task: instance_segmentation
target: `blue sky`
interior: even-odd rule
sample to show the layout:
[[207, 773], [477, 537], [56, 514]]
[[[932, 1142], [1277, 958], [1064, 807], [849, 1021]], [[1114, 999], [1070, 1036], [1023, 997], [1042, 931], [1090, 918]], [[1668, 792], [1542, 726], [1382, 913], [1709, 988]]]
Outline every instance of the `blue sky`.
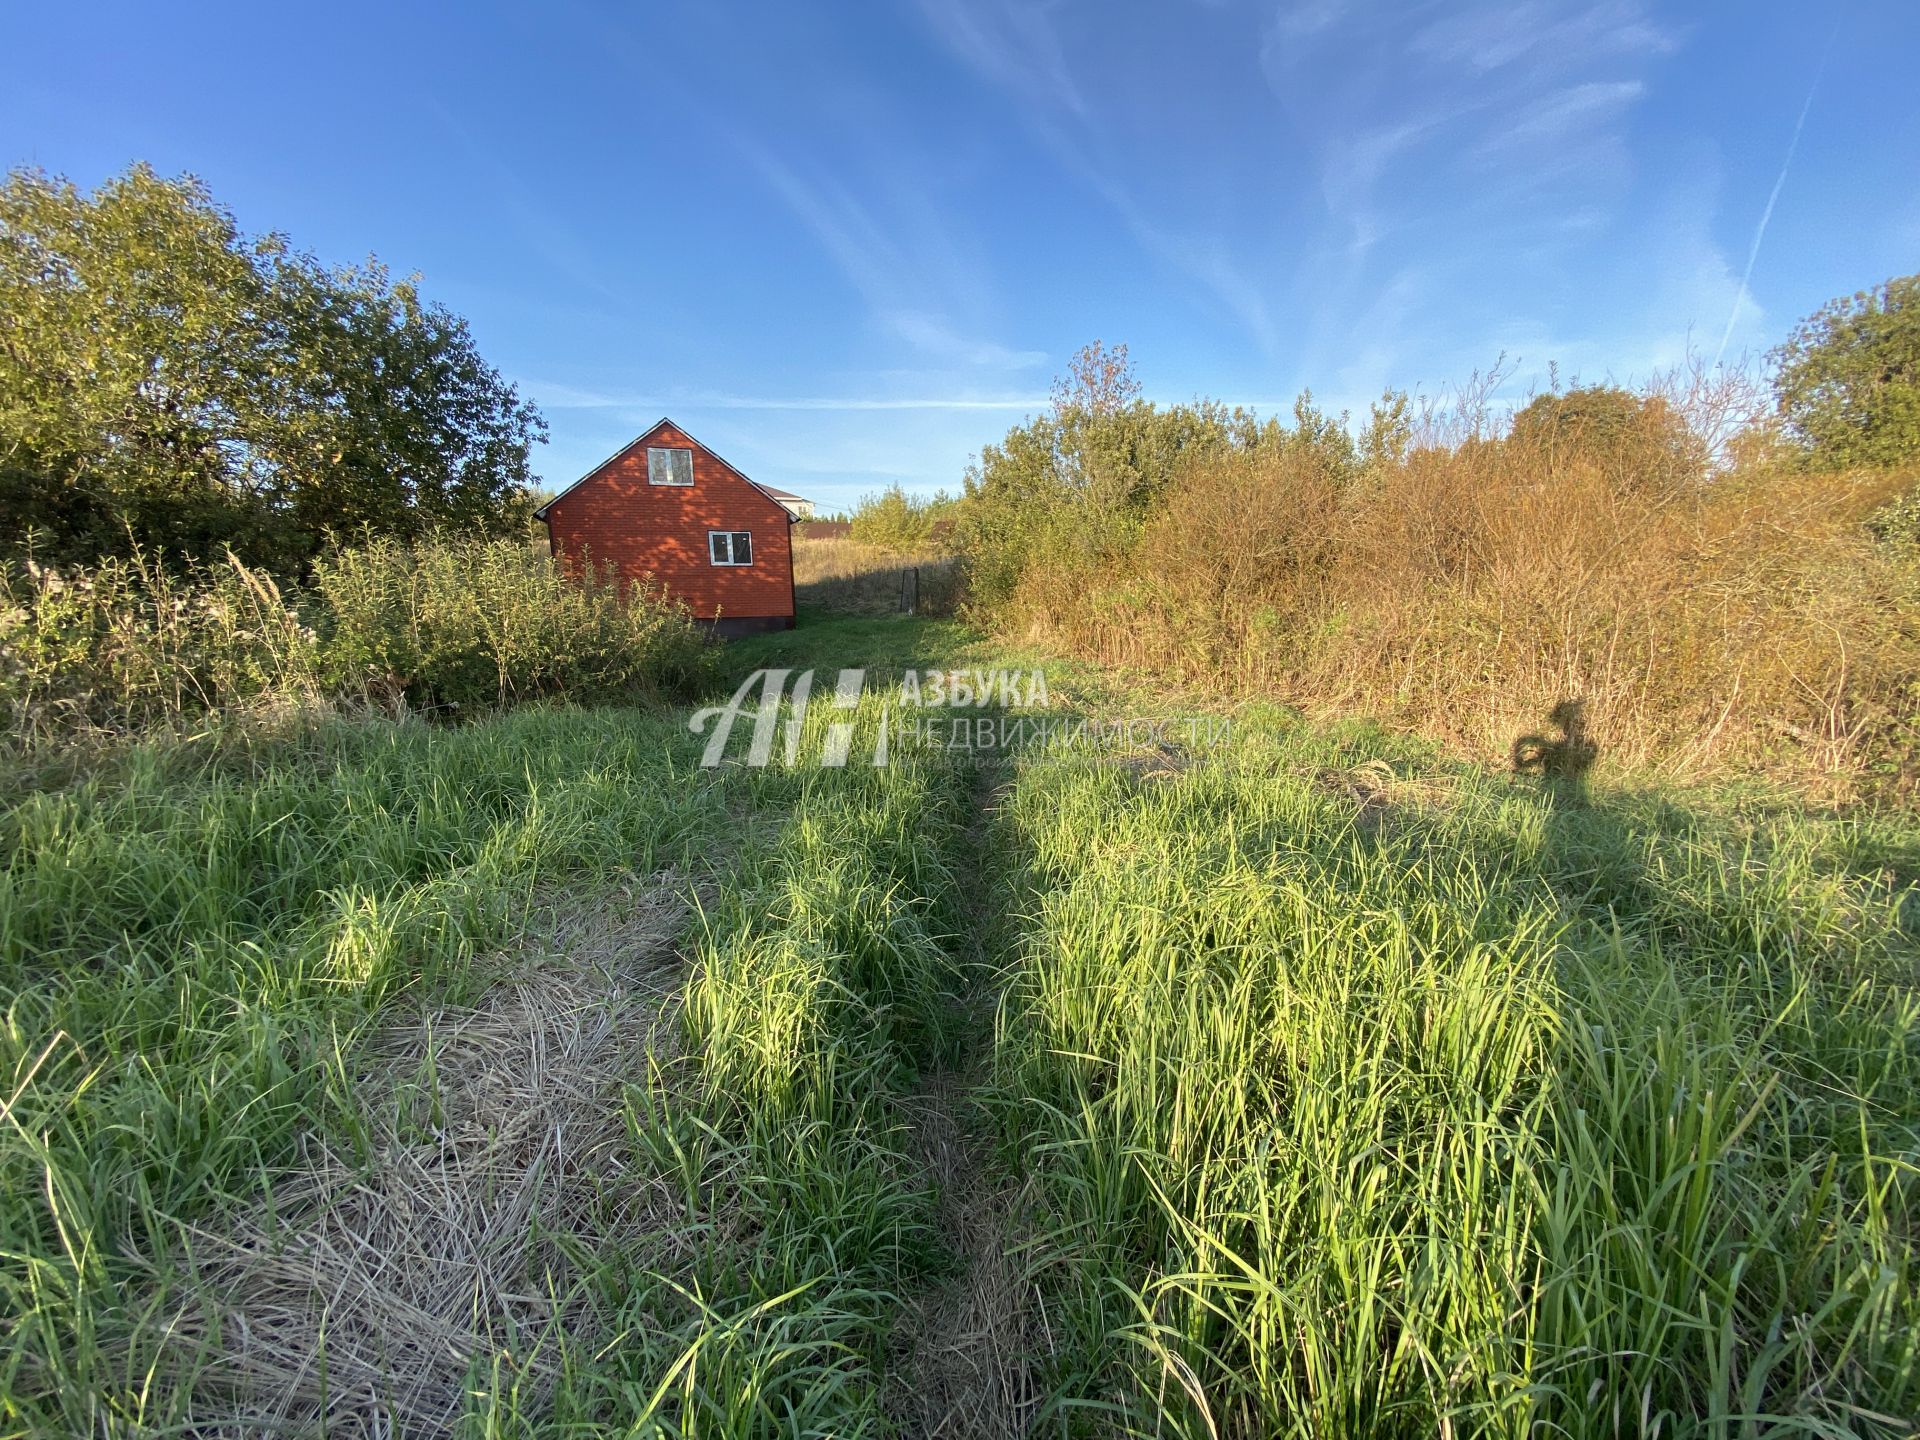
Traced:
[[888, 483], [955, 488], [968, 457], [1044, 402], [1050, 377], [1087, 340], [1128, 341], [1149, 397], [1175, 402], [1201, 394], [1278, 409], [1307, 384], [1326, 402], [1359, 409], [1386, 384], [1433, 391], [1506, 354], [1519, 363], [1506, 394], [1521, 395], [1556, 361], [1563, 375], [1632, 379], [1697, 350], [1759, 353], [1823, 300], [1920, 267], [1920, 5], [1549, 3], [922, 0], [897, 3], [203, 6], [9, 5], [0, 16], [9, 83], [0, 93], [0, 158], [94, 183], [136, 158], [202, 176], [249, 230], [280, 229], [330, 262], [377, 255], [469, 319], [486, 356], [540, 405], [553, 432], [535, 467], [562, 485], [665, 412], [757, 478], [837, 506]]

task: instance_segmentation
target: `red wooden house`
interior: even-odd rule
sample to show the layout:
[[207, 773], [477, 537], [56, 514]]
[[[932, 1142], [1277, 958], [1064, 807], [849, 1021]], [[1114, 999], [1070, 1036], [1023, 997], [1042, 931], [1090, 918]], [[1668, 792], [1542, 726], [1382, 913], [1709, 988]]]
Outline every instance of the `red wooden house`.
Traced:
[[650, 577], [721, 635], [739, 635], [793, 627], [795, 616], [789, 510], [760, 486], [666, 419], [662, 420], [535, 512], [547, 524], [553, 554], [567, 564], [610, 569], [624, 581]]

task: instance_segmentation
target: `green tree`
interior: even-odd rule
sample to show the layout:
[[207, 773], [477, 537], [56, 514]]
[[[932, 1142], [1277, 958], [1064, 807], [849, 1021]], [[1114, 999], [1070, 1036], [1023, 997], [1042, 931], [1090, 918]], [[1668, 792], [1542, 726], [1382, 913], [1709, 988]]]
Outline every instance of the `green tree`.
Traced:
[[1920, 274], [1891, 279], [1872, 289], [1830, 302], [1801, 323], [1773, 354], [1777, 406], [1788, 433], [1802, 445], [1808, 463], [1824, 468], [1899, 464], [1920, 456]]
[[1309, 396], [1296, 408], [1297, 432], [1214, 401], [1162, 407], [1143, 400], [1124, 345], [1108, 347], [1096, 342], [1077, 353], [1053, 388], [1052, 408], [984, 448], [966, 474], [956, 517], [955, 543], [965, 556], [973, 600], [988, 609], [1007, 600], [1031, 566], [1041, 562], [1061, 573], [1089, 573], [1129, 550], [1184, 468], [1204, 456], [1290, 444], [1352, 448], [1344, 430], [1312, 408]]
[[1051, 388], [1051, 402], [1057, 416], [1077, 411], [1109, 413], [1126, 409], [1140, 400], [1141, 387], [1133, 371], [1128, 347], [1124, 342], [1109, 347], [1097, 339], [1079, 350], [1069, 361], [1067, 373], [1055, 379]]
[[1343, 483], [1353, 477], [1360, 465], [1360, 454], [1348, 427], [1350, 417], [1346, 411], [1333, 418], [1314, 404], [1312, 390], [1306, 389], [1296, 399], [1293, 406], [1295, 423], [1284, 442], [1287, 449], [1304, 452], [1325, 466], [1330, 473]]
[[1509, 435], [1514, 443], [1530, 447], [1552, 462], [1577, 458], [1598, 466], [1609, 482], [1623, 490], [1667, 490], [1698, 481], [1706, 471], [1706, 448], [1676, 409], [1660, 396], [1643, 396], [1615, 385], [1575, 386], [1538, 395], [1515, 414]]
[[1405, 462], [1411, 449], [1413, 433], [1412, 402], [1406, 392], [1388, 388], [1370, 407], [1368, 421], [1357, 443], [1358, 462], [1363, 473], [1376, 477]]
[[862, 497], [851, 516], [851, 538], [858, 542], [903, 552], [923, 549], [933, 541], [935, 524], [950, 516], [956, 502], [943, 490], [928, 498], [909, 495], [897, 483], [880, 492]]
[[139, 164], [90, 195], [37, 171], [15, 172], [0, 189], [0, 492], [12, 544], [30, 532], [54, 559], [90, 560], [138, 546], [203, 559], [230, 547], [246, 560], [302, 572], [332, 533], [413, 537], [440, 527], [481, 534], [510, 534], [523, 526], [530, 446], [545, 435], [539, 415], [479, 357], [465, 323], [377, 265], [330, 270], [275, 235], [247, 238], [197, 179], [168, 180]]

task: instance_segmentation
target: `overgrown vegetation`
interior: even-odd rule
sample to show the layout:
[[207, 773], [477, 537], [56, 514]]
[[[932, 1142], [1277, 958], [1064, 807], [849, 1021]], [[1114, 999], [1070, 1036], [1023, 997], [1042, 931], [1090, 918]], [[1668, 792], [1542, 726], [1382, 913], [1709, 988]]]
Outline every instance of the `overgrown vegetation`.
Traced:
[[[679, 1090], [633, 1097], [629, 1124], [641, 1155], [674, 1178], [683, 1237], [697, 1237], [675, 1270], [624, 1279], [616, 1324], [624, 1343], [583, 1363], [531, 1428], [548, 1433], [655, 1433], [668, 1436], [886, 1434], [883, 1385], [903, 1293], [943, 1266], [928, 1177], [910, 1160], [899, 1102], [951, 1041], [950, 997], [957, 983], [961, 829], [967, 817], [967, 771], [943, 755], [902, 753], [890, 767], [815, 775], [771, 851], [744, 869], [705, 918], [684, 1007], [691, 1056]], [[870, 749], [880, 707], [870, 700], [858, 717], [859, 748]], [[818, 746], [825, 717], [814, 717], [807, 746]]]
[[[871, 691], [856, 708], [818, 705], [767, 768], [695, 766], [704, 737], [653, 711], [529, 709], [455, 728], [369, 718], [262, 736], [158, 739], [115, 753], [86, 780], [18, 797], [0, 815], [0, 979], [8, 1098], [0, 1415], [23, 1434], [283, 1427], [517, 1435], [854, 1435], [911, 1429], [910, 1314], [970, 1316], [932, 1415], [975, 1415], [984, 1433], [1278, 1435], [1701, 1433], [1744, 1425], [1895, 1437], [1920, 1403], [1912, 1158], [1920, 1149], [1914, 902], [1920, 847], [1898, 817], [1818, 819], [1755, 794], [1591, 790], [1577, 742], [1540, 736], [1538, 779], [1489, 775], [1371, 730], [1318, 731], [1271, 707], [1240, 707], [1217, 744], [1157, 742], [1098, 765], [1041, 746], [995, 765], [892, 730], [888, 765], [867, 765], [898, 668], [1026, 663], [954, 625], [892, 617], [826, 622], [741, 643], [734, 667], [865, 664]], [[956, 1163], [992, 1167], [970, 1192], [1008, 1194], [963, 1251], [922, 1138], [929, 1079], [980, 1047], [954, 1114], [1000, 1141]], [[1054, 669], [1052, 692], [1090, 718], [1158, 712], [1156, 699], [1084, 664]], [[815, 768], [827, 726], [847, 723], [853, 765]], [[992, 1303], [929, 1309], [924, 1296], [981, 1282]]]
[[[1623, 789], [1595, 757], [1677, 773], [1760, 766], [1843, 798], [1911, 783], [1920, 742], [1920, 502], [1912, 280], [1828, 307], [1779, 352], [1775, 393], [1700, 367], [1640, 388], [1557, 384], [1503, 418], [1489, 376], [1439, 404], [1386, 393], [1358, 426], [1301, 396], [1288, 419], [1143, 401], [1123, 347], [1082, 352], [1044, 415], [984, 450], [961, 501], [871, 496], [846, 539], [795, 545], [804, 624], [716, 651], [665, 595], [559, 570], [520, 531], [532, 415], [476, 356], [461, 324], [377, 270], [338, 272], [238, 231], [199, 187], [135, 169], [91, 198], [32, 174], [0, 191], [0, 482], [26, 518], [0, 571], [0, 695], [11, 719], [0, 855], [0, 1433], [566, 1436], [1137, 1435], [1208, 1437], [1911, 1435], [1919, 1409], [1920, 837], [1900, 806], [1817, 812], [1757, 787]], [[954, 603], [958, 547], [978, 619], [1069, 652], [1044, 687], [1088, 722], [1166, 715], [1165, 678], [1194, 682], [1215, 748], [1160, 737], [1093, 764], [1043, 737], [1016, 755], [973, 756], [901, 723], [898, 670], [1028, 666], [965, 625], [897, 616], [906, 570], [923, 616]], [[771, 764], [700, 767], [704, 738], [658, 702], [723, 694], [757, 667], [819, 670], [809, 714], [768, 715]], [[1314, 725], [1271, 697], [1317, 712], [1361, 712], [1431, 739]], [[831, 728], [851, 763], [816, 766]]]
[[727, 827], [727, 791], [685, 781], [685, 726], [636, 714], [530, 711], [455, 730], [381, 721], [329, 722], [247, 756], [164, 741], [126, 753], [78, 786], [15, 797], [0, 814], [0, 1055], [8, 1102], [0, 1143], [4, 1368], [0, 1370], [0, 1415], [11, 1433], [140, 1434], [179, 1421], [188, 1406], [176, 1383], [197, 1368], [190, 1340], [169, 1351], [175, 1321], [196, 1302], [181, 1250], [213, 1248], [235, 1210], [262, 1203], [298, 1165], [303, 1136], [351, 1138], [363, 1103], [361, 1044], [402, 996], [431, 1010], [473, 992], [475, 952], [511, 942], [526, 923], [535, 890], [566, 877], [697, 864]]
[[[0, 1172], [7, 1188], [0, 1418], [19, 1433], [145, 1433], [170, 1427], [479, 1427], [483, 1433], [846, 1434], [878, 1431], [889, 1335], [902, 1289], [939, 1268], [928, 1184], [906, 1157], [896, 1102], [948, 1041], [966, 769], [944, 755], [896, 748], [890, 767], [697, 770], [699, 743], [676, 715], [545, 710], [457, 728], [334, 720], [244, 756], [161, 742], [124, 754], [81, 787], [26, 796], [0, 815], [0, 1064], [9, 1078]], [[688, 970], [673, 965], [674, 933], [623, 927], [614, 883], [655, 888], [701, 907]], [[381, 1254], [383, 1243], [440, 1244], [406, 1217], [424, 1206], [474, 1230], [470, 1254]], [[571, 1105], [551, 1141], [522, 1133], [529, 1065]], [[614, 1019], [616, 1047], [572, 1068], [548, 1055], [637, 1006], [663, 1013], [655, 1027]], [[872, 701], [850, 718], [870, 749], [880, 712]], [[631, 995], [651, 967], [667, 977], [660, 993]], [[816, 712], [806, 746], [816, 751], [828, 717]], [[583, 900], [548, 903], [560, 883]]]
[[84, 564], [142, 553], [215, 565], [227, 551], [282, 576], [302, 575], [335, 535], [417, 539], [436, 529], [499, 537], [525, 532], [529, 447], [546, 433], [538, 414], [480, 357], [463, 319], [423, 298], [414, 279], [393, 280], [379, 264], [330, 270], [277, 234], [248, 238], [197, 179], [167, 180], [138, 164], [89, 195], [37, 171], [16, 171], [0, 188], [0, 506], [9, 518], [4, 548], [32, 542], [42, 560]]
[[8, 709], [14, 746], [104, 729], [125, 732], [209, 714], [295, 709], [331, 701], [461, 715], [543, 696], [584, 702], [693, 695], [707, 682], [714, 661], [702, 635], [680, 610], [645, 588], [567, 574], [519, 541], [444, 540], [408, 546], [385, 540], [321, 557], [309, 587], [286, 587], [230, 556], [224, 564], [167, 569], [143, 553], [61, 571], [32, 562], [0, 566], [0, 700]]
[[[1912, 783], [1920, 737], [1920, 551], [1900, 538], [1920, 472], [1902, 417], [1920, 398], [1899, 281], [1873, 306], [1815, 320], [1783, 354], [1776, 425], [1766, 396], [1745, 375], [1693, 366], [1639, 390], [1575, 385], [1537, 396], [1506, 421], [1490, 404], [1496, 375], [1434, 403], [1387, 394], [1355, 432], [1302, 397], [1289, 424], [1210, 403], [1160, 408], [1139, 399], [1123, 352], [1085, 351], [1047, 413], [985, 449], [968, 477], [958, 532], [976, 615], [1005, 633], [1048, 638], [1074, 652], [1325, 711], [1379, 717], [1498, 760], [1535, 715], [1565, 697], [1584, 702], [1592, 736], [1611, 760], [1691, 774], [1735, 765], [1774, 769], [1839, 792]], [[1810, 405], [1822, 414], [1875, 440], [1842, 443]]]
[[328, 555], [317, 567], [313, 590], [326, 615], [325, 640], [319, 655], [322, 678], [338, 693], [392, 696], [415, 707], [466, 712], [549, 696], [589, 703], [638, 698], [685, 698], [698, 694], [712, 675], [715, 659], [703, 634], [668, 596], [640, 582], [624, 582], [590, 571], [572, 573], [514, 540], [492, 542], [450, 541], [408, 547], [389, 541]]
[[960, 570], [953, 556], [930, 546], [906, 550], [868, 544], [855, 539], [813, 539], [796, 535], [792, 549], [797, 603], [836, 615], [897, 615], [910, 600], [915, 614], [943, 616], [953, 614], [960, 600]]

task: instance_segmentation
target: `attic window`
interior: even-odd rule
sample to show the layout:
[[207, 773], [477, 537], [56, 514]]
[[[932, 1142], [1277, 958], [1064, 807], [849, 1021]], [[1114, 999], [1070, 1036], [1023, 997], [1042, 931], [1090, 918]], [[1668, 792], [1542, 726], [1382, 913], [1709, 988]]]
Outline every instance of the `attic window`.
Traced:
[[746, 531], [709, 531], [710, 562], [716, 566], [747, 566], [752, 564], [751, 533]]
[[648, 447], [648, 475], [650, 484], [672, 486], [691, 486], [693, 482], [693, 451], [689, 448], [665, 447]]

